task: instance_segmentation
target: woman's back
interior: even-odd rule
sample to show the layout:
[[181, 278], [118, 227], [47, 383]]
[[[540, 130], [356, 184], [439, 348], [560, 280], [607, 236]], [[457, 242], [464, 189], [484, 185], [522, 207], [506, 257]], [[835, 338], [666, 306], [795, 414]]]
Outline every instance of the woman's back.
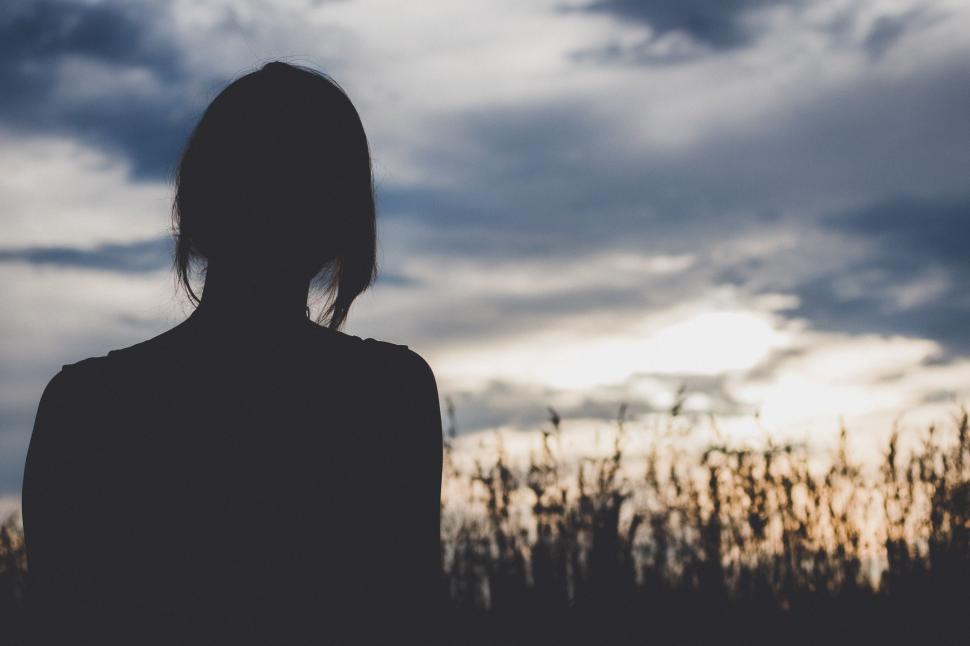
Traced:
[[145, 343], [65, 367], [50, 383], [42, 399], [28, 457], [23, 493], [34, 626], [56, 643], [364, 643], [411, 641], [414, 634], [431, 628], [439, 562], [438, 524], [441, 458], [441, 423], [434, 377], [424, 360], [406, 347], [346, 335], [305, 321], [264, 328], [249, 325], [231, 332], [203, 307], [178, 327]]
[[[440, 558], [441, 419], [434, 377], [428, 365], [408, 348], [338, 333], [353, 303], [376, 277], [376, 212], [368, 141], [355, 107], [335, 81], [316, 71], [275, 61], [230, 83], [209, 105], [190, 136], [177, 167], [173, 211], [176, 274], [197, 309], [187, 322], [145, 343], [65, 367], [49, 384], [40, 403], [25, 470], [23, 512], [28, 561], [28, 604], [41, 643], [72, 644], [427, 643], [433, 624]], [[326, 328], [309, 321], [307, 303], [315, 285], [324, 296]]]

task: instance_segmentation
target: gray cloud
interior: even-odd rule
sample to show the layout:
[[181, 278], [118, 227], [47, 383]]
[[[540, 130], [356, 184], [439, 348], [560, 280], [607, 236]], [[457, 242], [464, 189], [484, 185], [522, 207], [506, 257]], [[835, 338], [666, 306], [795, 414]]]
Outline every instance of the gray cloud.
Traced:
[[[631, 385], [640, 378], [649, 377], [662, 389], [672, 394], [682, 390], [684, 396], [703, 395], [710, 401], [710, 410], [704, 414], [729, 415], [743, 415], [755, 412], [748, 406], [737, 401], [731, 393], [727, 378], [723, 376], [712, 376], [636, 373], [623, 382], [598, 388], [577, 402], [562, 403], [564, 392], [552, 388], [511, 383], [500, 380], [492, 380], [483, 389], [475, 391], [441, 391], [453, 402], [459, 434], [492, 429], [506, 425], [523, 430], [548, 428], [550, 404], [564, 420], [580, 418], [586, 419], [615, 420], [621, 405], [626, 405], [627, 417], [632, 418], [651, 413], [671, 413], [671, 407], [632, 395]], [[689, 415], [694, 414], [689, 411], [682, 411]]]
[[659, 35], [675, 31], [684, 32], [696, 40], [714, 49], [727, 49], [745, 44], [757, 35], [745, 23], [744, 18], [752, 11], [778, 4], [795, 4], [794, 0], [720, 0], [712, 2], [707, 0], [598, 0], [584, 7], [586, 11], [609, 13], [622, 19], [645, 22]]
[[872, 58], [880, 58], [885, 54], [910, 30], [933, 23], [938, 18], [930, 16], [923, 7], [898, 14], [880, 16], [873, 23], [864, 38], [862, 46]]
[[173, 242], [171, 237], [166, 237], [121, 244], [104, 244], [88, 249], [65, 246], [33, 247], [10, 249], [0, 249], [0, 263], [11, 262], [27, 263], [33, 265], [93, 269], [129, 273], [140, 273], [158, 271], [171, 266], [173, 255]]
[[[464, 113], [439, 124], [443, 142], [468, 141], [468, 145], [431, 150], [426, 163], [448, 170], [455, 188], [387, 187], [381, 203], [387, 215], [408, 214], [431, 227], [420, 253], [480, 259], [484, 268], [518, 258], [546, 259], [551, 272], [562, 263], [579, 264], [608, 249], [644, 254], [693, 253], [699, 260], [687, 271], [624, 287], [582, 286], [564, 293], [523, 297], [455, 295], [449, 301], [463, 303], [400, 325], [404, 335], [441, 340], [530, 329], [567, 314], [586, 311], [647, 312], [695, 297], [716, 284], [730, 284], [751, 293], [766, 291], [796, 294], [802, 304], [791, 313], [818, 327], [837, 331], [924, 334], [959, 354], [969, 350], [962, 324], [970, 308], [960, 289], [965, 280], [959, 258], [967, 219], [960, 215], [967, 184], [964, 169], [970, 167], [970, 128], [960, 97], [970, 90], [970, 66], [957, 60], [915, 76], [868, 79], [679, 149], [659, 151], [633, 144], [625, 147], [616, 122], [600, 118], [587, 105], [564, 103]], [[935, 276], [951, 286], [918, 307], [900, 308], [898, 289]], [[726, 254], [727, 243], [772, 238], [799, 240], [797, 248], [770, 246], [755, 253]], [[847, 297], [845, 282], [860, 283]], [[895, 208], [886, 219], [887, 204], [906, 204]]]
[[[121, 153], [132, 162], [137, 177], [160, 177], [170, 172], [182, 144], [200, 107], [185, 90], [188, 72], [183, 67], [181, 54], [176, 44], [155, 31], [155, 26], [167, 23], [163, 6], [156, 3], [108, 3], [92, 4], [66, 0], [12, 1], [0, 9], [0, 98], [0, 119], [9, 126], [47, 133], [65, 133]], [[103, 67], [108, 77], [121, 84], [106, 99], [95, 102], [65, 98], [62, 91], [65, 82], [83, 86], [97, 80], [62, 77], [78, 70], [69, 64], [78, 63]], [[124, 72], [136, 71], [139, 82], [124, 86]], [[145, 95], [143, 83], [152, 84], [158, 90]]]
[[[703, 56], [720, 54], [753, 43], [760, 35], [759, 26], [749, 19], [756, 11], [786, 5], [797, 9], [811, 5], [800, 0], [732, 0], [721, 2], [662, 0], [598, 0], [582, 8], [590, 12], [611, 14], [622, 20], [644, 23], [650, 26], [653, 33], [641, 41], [632, 43], [615, 40], [605, 45], [573, 52], [574, 61], [601, 64], [633, 64], [668, 65], [691, 61]], [[856, 29], [868, 17], [859, 13], [860, 5], [847, 5], [829, 19], [816, 24], [816, 29], [838, 47], [862, 50], [874, 61], [889, 52], [906, 34], [931, 25], [944, 18], [942, 13], [924, 6], [902, 12], [879, 15], [869, 24]], [[689, 42], [661, 44], [663, 38], [673, 33], [687, 35]]]
[[[970, 294], [965, 287], [970, 281], [970, 258], [965, 243], [970, 239], [970, 194], [961, 198], [935, 199], [900, 197], [878, 202], [860, 209], [827, 217], [824, 224], [835, 230], [866, 243], [859, 256], [831, 269], [822, 269], [812, 278], [795, 286], [802, 303], [794, 313], [808, 318], [818, 327], [861, 333], [907, 334], [940, 341], [953, 355], [970, 355], [970, 327], [966, 324], [970, 309]], [[903, 288], [911, 295], [912, 304], [899, 296]]]
[[970, 238], [970, 196], [937, 199], [897, 196], [864, 208], [826, 218], [825, 224], [841, 231], [879, 243], [887, 254], [900, 259], [900, 263], [935, 261], [960, 274], [961, 278], [970, 279], [970, 255], [966, 246]]
[[[485, 270], [522, 258], [544, 261], [549, 272], [618, 249], [643, 255], [690, 253], [698, 259], [689, 269], [628, 284], [583, 285], [544, 294], [443, 294], [424, 310], [393, 316], [399, 338], [431, 343], [516, 334], [583, 311], [649, 312], [694, 298], [714, 286], [732, 284], [744, 293], [781, 292], [798, 295], [801, 304], [790, 312], [816, 328], [861, 333], [912, 334], [941, 341], [952, 357], [970, 353], [967, 254], [961, 248], [970, 235], [966, 172], [970, 165], [970, 130], [965, 98], [970, 90], [970, 61], [956, 54], [946, 62], [889, 75], [863, 74], [850, 85], [800, 93], [802, 100], [752, 106], [753, 119], [703, 134], [692, 143], [661, 149], [642, 144], [609, 109], [609, 96], [485, 107], [436, 115], [435, 132], [412, 162], [441, 179], [433, 185], [385, 185], [379, 199], [384, 217], [416, 219], [429, 233], [414, 242], [416, 252], [446, 263], [456, 258], [474, 260]], [[188, 87], [210, 82], [187, 70], [177, 42], [155, 27], [168, 21], [159, 5], [85, 4], [64, 0], [6, 3], [0, 13], [0, 124], [21, 131], [70, 135], [110, 149], [131, 162], [137, 177], [161, 178], [167, 173], [200, 105]], [[707, 52], [725, 56], [758, 38], [746, 18], [775, 1], [643, 2], [601, 0], [588, 9], [649, 24], [659, 35], [683, 31]], [[82, 249], [67, 246], [0, 249], [0, 262], [130, 273], [159, 271], [170, 265], [170, 240], [161, 238]], [[540, 424], [556, 391], [495, 382], [481, 393], [454, 393], [464, 430], [505, 423]], [[121, 77], [136, 70], [153, 90], [123, 82], [102, 100], [63, 100], [62, 76], [78, 60]], [[860, 41], [874, 66], [925, 19], [919, 13], [877, 19]], [[612, 418], [623, 395], [622, 384], [562, 411], [566, 415]], [[721, 411], [736, 408], [723, 381], [694, 382], [687, 388], [707, 395]], [[32, 412], [0, 410], [1, 422], [22, 435]], [[393, 270], [380, 276], [383, 285], [402, 287], [422, 286], [420, 278]], [[757, 252], [730, 251], [756, 239], [796, 238], [797, 247], [767, 243]], [[0, 464], [0, 492], [14, 486], [14, 460]], [[622, 57], [603, 56], [601, 64], [623, 63]], [[922, 283], [938, 286], [921, 294]]]
[[671, 150], [654, 150], [621, 131], [626, 125], [597, 113], [596, 99], [469, 111], [440, 120], [440, 147], [432, 147], [421, 161], [450, 178], [453, 188], [388, 186], [381, 201], [386, 214], [407, 213], [432, 225], [456, 253], [490, 257], [576, 253], [614, 247], [640, 251], [664, 250], [674, 253], [705, 248], [709, 243], [784, 224], [783, 218], [794, 218], [801, 227], [812, 214], [880, 200], [895, 194], [956, 194], [966, 188], [965, 168], [970, 167], [970, 120], [965, 119], [963, 98], [970, 89], [970, 60], [958, 60], [906, 77], [875, 77], [770, 111], [758, 119], [716, 132], [693, 144]]

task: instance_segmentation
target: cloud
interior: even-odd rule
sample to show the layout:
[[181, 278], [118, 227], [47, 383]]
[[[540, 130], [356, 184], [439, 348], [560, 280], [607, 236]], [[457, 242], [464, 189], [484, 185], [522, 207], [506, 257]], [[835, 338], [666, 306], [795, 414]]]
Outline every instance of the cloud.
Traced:
[[871, 383], [875, 406], [944, 401], [968, 383], [962, 357], [967, 355], [964, 240], [970, 129], [963, 104], [970, 83], [966, 9], [932, 2], [924, 13], [868, 2], [596, 2], [579, 11], [560, 11], [560, 1], [437, 4], [417, 13], [384, 3], [134, 4], [43, 0], [0, 8], [0, 188], [4, 198], [0, 276], [9, 313], [0, 322], [3, 403], [0, 418], [16, 454], [41, 388], [59, 364], [147, 338], [185, 315], [167, 270], [170, 188], [164, 181], [192, 120], [222, 84], [272, 57], [322, 66], [348, 87], [371, 134], [380, 199], [383, 278], [352, 312], [350, 332], [409, 344], [432, 359], [444, 394], [454, 394], [463, 430], [541, 423], [551, 402], [572, 418], [613, 418], [620, 400], [650, 411], [667, 408], [681, 383], [687, 382], [693, 408], [743, 417], [766, 401], [778, 411], [813, 412], [798, 398], [798, 371], [817, 370], [804, 393], [825, 399], [815, 422], [834, 428], [840, 394], [820, 387], [844, 370], [855, 349], [869, 361], [899, 358], [888, 370], [854, 373], [845, 390], [863, 403]]
[[128, 160], [61, 135], [14, 133], [5, 125], [0, 125], [0, 191], [4, 195], [3, 224], [4, 229], [3, 246], [8, 248], [39, 247], [74, 247], [89, 248], [101, 244], [126, 244], [136, 240], [162, 237], [170, 231], [171, 188], [165, 183], [153, 181], [133, 181]]
[[953, 198], [928, 199], [899, 196], [846, 213], [827, 218], [825, 224], [843, 232], [864, 237], [872, 243], [880, 245], [886, 254], [892, 254], [902, 262], [909, 261], [925, 262], [934, 261], [956, 272], [961, 272], [964, 278], [970, 278], [970, 256], [967, 252], [966, 241], [970, 239], [970, 195]]
[[702, 0], [597, 0], [581, 8], [587, 11], [610, 13], [623, 20], [641, 21], [649, 25], [656, 35], [662, 35], [672, 32], [684, 32], [694, 39], [714, 49], [727, 49], [744, 45], [757, 35], [746, 23], [745, 19], [751, 12], [776, 5], [793, 4], [792, 0], [721, 0], [714, 2]]
[[228, 82], [277, 58], [320, 67], [339, 77], [354, 46], [345, 31], [312, 19], [314, 15], [330, 13], [332, 3], [304, 2], [243, 5], [216, 2], [159, 3], [148, 0], [88, 2], [84, 0], [11, 0], [0, 9], [0, 121], [18, 132], [68, 137], [120, 157], [129, 165], [133, 178], [140, 180], [165, 180], [172, 174], [181, 148], [204, 108]]
[[624, 380], [581, 392], [496, 379], [477, 389], [450, 388], [446, 393], [454, 408], [458, 433], [476, 433], [500, 428], [526, 431], [548, 427], [550, 405], [564, 420], [583, 420], [587, 425], [593, 420], [616, 420], [621, 405], [625, 405], [628, 418], [638, 418], [653, 414], [668, 414], [681, 391], [688, 399], [685, 414], [691, 417], [699, 405], [702, 416], [712, 413], [728, 416], [749, 415], [756, 409], [731, 395], [729, 381], [725, 376], [670, 375], [635, 374]]
[[819, 327], [861, 333], [905, 334], [937, 340], [953, 355], [970, 354], [970, 331], [966, 324], [970, 298], [965, 287], [970, 279], [970, 265], [964, 242], [970, 238], [970, 197], [931, 199], [899, 197], [826, 218], [826, 225], [858, 242], [855, 256], [820, 271], [795, 287], [801, 302], [795, 313], [810, 319]]
[[[414, 162], [436, 176], [436, 185], [385, 184], [381, 205], [388, 216], [404, 215], [432, 224], [441, 247], [452, 245], [456, 253], [489, 256], [566, 253], [617, 247], [637, 250], [689, 252], [730, 235], [746, 235], [751, 229], [793, 225], [804, 228], [820, 215], [904, 193], [914, 195], [960, 194], [967, 184], [962, 169], [970, 165], [970, 151], [960, 143], [970, 136], [958, 96], [970, 88], [969, 55], [902, 74], [854, 74], [819, 88], [786, 81], [794, 89], [786, 95], [768, 81], [718, 79], [714, 69], [696, 75], [696, 113], [668, 116], [662, 86], [653, 106], [632, 89], [630, 102], [614, 107], [612, 99], [587, 99], [464, 111], [438, 121], [438, 145], [421, 152]], [[729, 119], [723, 115], [735, 110], [734, 97], [748, 95], [744, 110]], [[719, 94], [727, 97], [719, 111]]]
[[909, 31], [934, 22], [938, 18], [929, 16], [925, 7], [917, 7], [910, 10], [894, 14], [879, 15], [872, 23], [861, 44], [873, 59], [878, 59], [884, 55]]
[[174, 47], [169, 44], [152, 42], [149, 26], [153, 20], [162, 17], [151, 13], [152, 3], [91, 3], [66, 0], [42, 0], [35, 2], [15, 0], [6, 4], [0, 18], [4, 36], [2, 50], [5, 55], [15, 55], [17, 60], [4, 60], [5, 81], [24, 78], [16, 75], [16, 71], [24, 72], [25, 63], [43, 63], [60, 56], [75, 55], [116, 63], [155, 64], [167, 59], [167, 65], [158, 69], [172, 76], [177, 69]]
[[[900, 420], [915, 428], [947, 420], [970, 395], [970, 362], [965, 357], [939, 363], [942, 348], [932, 341], [915, 337], [836, 333], [807, 330], [787, 352], [796, 351], [784, 361], [772, 361], [772, 367], [735, 382], [731, 392], [738, 400], [758, 406], [762, 423], [774, 433], [809, 436], [829, 431], [830, 436], [843, 421], [854, 433], [871, 438], [885, 437]], [[801, 402], [811, 402], [811, 406], [802, 406]]]
[[58, 247], [31, 247], [15, 249], [0, 249], [0, 263], [19, 262], [35, 265], [45, 265], [105, 270], [126, 273], [158, 272], [171, 266], [173, 255], [173, 242], [170, 236], [127, 244], [105, 244], [89, 249], [62, 246]]
[[[450, 343], [477, 334], [515, 334], [516, 330], [544, 329], [563, 318], [601, 310], [615, 313], [660, 308], [695, 297], [711, 284], [729, 284], [752, 293], [779, 292], [799, 297], [791, 315], [832, 331], [925, 335], [957, 353], [966, 351], [956, 323], [970, 308], [958, 291], [962, 280], [953, 262], [932, 257], [942, 236], [922, 241], [921, 233], [888, 236], [880, 216], [861, 218], [849, 227], [849, 216], [896, 199], [909, 200], [914, 223], [939, 200], [956, 205], [965, 193], [970, 129], [959, 98], [970, 86], [966, 50], [929, 54], [953, 27], [936, 23], [937, 33], [918, 33], [905, 46], [925, 45], [904, 63], [881, 68], [854, 53], [838, 51], [805, 67], [765, 61], [772, 74], [761, 75], [708, 61], [677, 73], [695, 81], [685, 92], [689, 109], [680, 121], [645, 117], [678, 99], [651, 85], [656, 71], [621, 77], [625, 92], [612, 96], [463, 110], [438, 122], [439, 146], [423, 150], [417, 164], [433, 169], [434, 185], [393, 185], [384, 188], [384, 214], [412, 221], [423, 236], [405, 254], [427, 254], [431, 262], [453, 265], [459, 257], [479, 267], [466, 273], [503, 280], [529, 257], [538, 265], [515, 274], [537, 283], [526, 299], [458, 292], [451, 302], [469, 302], [458, 311], [438, 313], [431, 296], [424, 316], [399, 328], [402, 334]], [[687, 271], [616, 291], [605, 274], [594, 271], [600, 253], [689, 254], [698, 259]], [[545, 296], [541, 288], [543, 274], [565, 276], [563, 267], [578, 267], [601, 284], [575, 283], [570, 289]], [[653, 122], [694, 134], [657, 142]], [[885, 274], [878, 289], [860, 291], [849, 285]], [[735, 111], [734, 96], [746, 97], [746, 107], [729, 119], [718, 113]], [[618, 103], [648, 87], [655, 99]]]
[[0, 84], [4, 89], [0, 103], [0, 117], [9, 127], [36, 132], [66, 134], [123, 154], [131, 163], [133, 172], [140, 177], [160, 177], [170, 172], [198, 106], [186, 92], [186, 72], [177, 42], [165, 38], [157, 26], [167, 24], [168, 17], [159, 4], [149, 2], [93, 4], [68, 0], [42, 0], [38, 2], [13, 1], [0, 10]]
[[805, 2], [801, 0], [731, 0], [723, 2], [660, 0], [597, 0], [589, 4], [571, 8], [611, 16], [626, 25], [642, 24], [647, 30], [646, 35], [618, 35], [606, 43], [573, 51], [572, 57], [575, 61], [603, 65], [625, 64], [663, 66], [695, 62], [706, 57], [729, 55], [742, 48], [756, 48], [760, 40], [772, 40], [784, 33], [794, 43], [812, 45], [811, 40], [824, 41], [831, 53], [833, 49], [865, 53], [872, 62], [880, 59], [908, 37], [950, 18], [953, 8], [941, 3], [906, 2], [890, 4], [858, 0], [854, 2]]

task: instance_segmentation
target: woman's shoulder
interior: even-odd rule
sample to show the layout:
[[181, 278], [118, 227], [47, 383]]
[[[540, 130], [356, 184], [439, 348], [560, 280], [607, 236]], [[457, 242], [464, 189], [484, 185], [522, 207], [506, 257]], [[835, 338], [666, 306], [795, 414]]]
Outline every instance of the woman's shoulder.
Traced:
[[407, 345], [369, 337], [362, 337], [343, 332], [325, 331], [329, 334], [335, 334], [349, 347], [360, 354], [366, 356], [386, 368], [396, 368], [410, 375], [434, 378], [433, 371], [428, 361], [419, 353]]
[[104, 402], [117, 401], [121, 395], [117, 373], [112, 365], [113, 361], [106, 355], [88, 357], [75, 362], [63, 364], [57, 372], [49, 379], [42, 392], [37, 408], [36, 418], [37, 422], [63, 420], [80, 420], [89, 412], [97, 410]]
[[37, 462], [46, 463], [47, 457], [53, 453], [64, 454], [85, 450], [92, 433], [91, 429], [85, 427], [81, 433], [77, 431], [78, 425], [105, 400], [104, 394], [110, 392], [111, 388], [106, 386], [106, 356], [88, 358], [72, 363], [64, 364], [49, 380], [43, 390], [37, 406], [27, 457], [27, 472], [35, 472]]
[[83, 394], [92, 392], [105, 379], [109, 372], [109, 358], [105, 355], [88, 357], [71, 363], [62, 364], [60, 368], [47, 383], [42, 399], [55, 399], [77, 398]]
[[[119, 384], [130, 383], [135, 373], [150, 369], [153, 358], [171, 358], [173, 331], [170, 329], [152, 338], [129, 345], [109, 350], [102, 354], [89, 356], [72, 362], [64, 363], [48, 382], [44, 394], [49, 399], [65, 399], [88, 400], [99, 393], [111, 393]], [[141, 368], [139, 370], [125, 369], [133, 367]]]

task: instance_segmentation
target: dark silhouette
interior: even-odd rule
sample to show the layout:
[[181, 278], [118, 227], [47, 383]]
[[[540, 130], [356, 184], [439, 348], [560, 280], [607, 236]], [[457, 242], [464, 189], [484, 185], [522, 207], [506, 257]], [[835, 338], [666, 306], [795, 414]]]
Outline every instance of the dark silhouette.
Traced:
[[[612, 455], [586, 456], [574, 471], [559, 450], [560, 414], [551, 408], [541, 448], [524, 464], [509, 462], [501, 452], [466, 469], [451, 459], [455, 425], [450, 411], [444, 448], [443, 579], [451, 600], [439, 619], [444, 642], [463, 646], [542, 645], [744, 644], [749, 645], [967, 644], [966, 608], [970, 593], [970, 412], [962, 408], [951, 424], [891, 434], [881, 463], [859, 463], [850, 455], [847, 430], [821, 470], [816, 460], [825, 457], [798, 443], [701, 444], [696, 452], [682, 450], [707, 435], [675, 400], [664, 426], [625, 421], [625, 406], [620, 407]], [[14, 516], [0, 524], [0, 644], [30, 644], [18, 638], [23, 615], [22, 594], [26, 563], [21, 527]], [[627, 441], [644, 433], [665, 435], [672, 444], [656, 445], [644, 456], [647, 469], [639, 475], [618, 468], [629, 457]], [[524, 486], [531, 490], [531, 514], [514, 504]], [[875, 548], [886, 558], [871, 560]]]
[[[429, 643], [437, 614], [440, 556], [441, 420], [435, 378], [426, 361], [405, 346], [351, 336], [339, 330], [355, 297], [369, 286], [375, 274], [375, 214], [370, 161], [364, 129], [350, 100], [332, 80], [311, 70], [275, 62], [230, 84], [208, 107], [187, 144], [179, 165], [174, 213], [177, 276], [198, 306], [185, 322], [148, 341], [64, 367], [48, 384], [38, 408], [23, 483], [23, 515], [28, 563], [27, 610], [34, 639], [42, 644], [314, 644]], [[322, 326], [308, 319], [307, 296], [315, 285], [326, 295]], [[200, 299], [190, 283], [195, 274], [205, 278]]]

